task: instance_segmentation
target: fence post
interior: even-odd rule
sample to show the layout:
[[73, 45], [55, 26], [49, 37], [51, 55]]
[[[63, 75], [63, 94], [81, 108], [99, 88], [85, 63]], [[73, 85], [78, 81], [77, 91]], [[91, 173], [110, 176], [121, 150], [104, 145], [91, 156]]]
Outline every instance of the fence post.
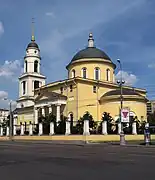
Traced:
[[107, 135], [108, 134], [107, 131], [107, 121], [102, 121], [102, 134]]
[[70, 127], [70, 121], [68, 120], [66, 120], [66, 128], [65, 135], [70, 135], [71, 134]]
[[137, 135], [137, 129], [136, 122], [133, 122], [132, 125], [132, 133], [133, 135]]
[[32, 136], [33, 134], [33, 128], [31, 122], [29, 125], [29, 135]]
[[43, 135], [43, 124], [41, 123], [39, 123], [39, 136]]
[[50, 125], [50, 135], [53, 135], [54, 133], [54, 122], [51, 122]]
[[7, 125], [6, 130], [6, 136], [9, 136], [9, 127]]
[[21, 127], [21, 131], [20, 135], [23, 136], [24, 134], [24, 126], [21, 122], [21, 125], [20, 129]]
[[84, 125], [83, 130], [84, 128], [83, 135], [90, 135], [89, 128], [89, 120], [84, 120]]
[[16, 125], [14, 125], [13, 128], [13, 135], [16, 136]]
[[121, 134], [121, 127], [122, 125], [120, 121], [118, 124], [118, 134]]
[[3, 127], [1, 125], [0, 130], [0, 136], [3, 136]]

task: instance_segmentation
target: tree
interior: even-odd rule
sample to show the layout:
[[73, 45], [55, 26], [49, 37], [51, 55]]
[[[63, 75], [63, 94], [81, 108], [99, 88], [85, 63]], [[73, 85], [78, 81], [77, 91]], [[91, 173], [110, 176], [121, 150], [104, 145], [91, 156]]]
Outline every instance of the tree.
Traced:
[[147, 117], [147, 122], [152, 125], [155, 125], [155, 112], [151, 113], [149, 113]]
[[84, 116], [79, 118], [81, 119], [79, 119], [77, 124], [76, 125], [77, 133], [78, 133], [82, 134], [83, 132], [84, 120], [89, 120], [89, 127], [92, 133], [94, 131], [97, 125], [97, 124], [93, 119], [93, 117], [87, 110], [84, 115], [82, 115]]

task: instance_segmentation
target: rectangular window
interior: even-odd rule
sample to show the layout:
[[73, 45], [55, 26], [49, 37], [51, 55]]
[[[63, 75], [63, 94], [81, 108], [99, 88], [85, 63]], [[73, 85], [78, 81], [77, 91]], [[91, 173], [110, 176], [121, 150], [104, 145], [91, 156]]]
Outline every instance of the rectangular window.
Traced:
[[71, 84], [70, 86], [70, 92], [74, 91], [73, 90], [73, 86]]
[[95, 86], [93, 86], [93, 93], [96, 93], [97, 89], [97, 87]]
[[60, 87], [60, 91], [62, 95], [63, 93], [63, 87]]
[[26, 81], [24, 81], [22, 82], [23, 86], [23, 96], [26, 92]]
[[40, 88], [39, 87], [39, 81], [34, 81], [34, 89]]

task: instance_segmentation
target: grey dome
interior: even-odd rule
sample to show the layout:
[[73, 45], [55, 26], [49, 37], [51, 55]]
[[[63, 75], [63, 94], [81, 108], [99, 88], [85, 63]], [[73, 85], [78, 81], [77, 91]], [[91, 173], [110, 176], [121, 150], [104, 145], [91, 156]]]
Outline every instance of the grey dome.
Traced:
[[39, 49], [39, 47], [35, 41], [32, 41], [28, 44], [27, 48], [35, 48]]
[[[141, 96], [141, 95], [133, 90], [126, 89], [122, 89], [122, 95], [134, 95]], [[116, 89], [118, 90], [113, 90], [108, 92], [103, 95], [103, 97], [108, 96], [116, 95], [120, 95], [120, 89]]]
[[112, 61], [111, 60], [106, 53], [105, 53], [101, 50], [95, 47], [88, 47], [80, 51], [73, 57], [71, 62], [81, 59], [94, 58], [99, 58], [108, 60]]

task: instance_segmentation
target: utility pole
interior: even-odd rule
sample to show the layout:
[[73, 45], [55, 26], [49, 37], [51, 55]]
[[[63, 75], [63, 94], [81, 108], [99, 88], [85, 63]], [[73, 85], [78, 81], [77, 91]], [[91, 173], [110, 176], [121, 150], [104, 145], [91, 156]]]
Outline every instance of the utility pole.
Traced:
[[13, 119], [12, 114], [13, 116], [12, 111], [12, 104], [10, 100], [9, 105], [10, 109], [10, 113], [9, 126], [10, 126], [9, 129], [9, 139], [12, 140], [13, 134]]
[[126, 82], [122, 80], [122, 65], [120, 59], [117, 59], [118, 64], [119, 62], [120, 68], [120, 72], [121, 74], [120, 81], [117, 81], [118, 85], [119, 83], [120, 89], [120, 118], [121, 126], [120, 141], [120, 145], [125, 145], [125, 136], [123, 128], [123, 124], [121, 114], [123, 107], [123, 86], [122, 85]]

